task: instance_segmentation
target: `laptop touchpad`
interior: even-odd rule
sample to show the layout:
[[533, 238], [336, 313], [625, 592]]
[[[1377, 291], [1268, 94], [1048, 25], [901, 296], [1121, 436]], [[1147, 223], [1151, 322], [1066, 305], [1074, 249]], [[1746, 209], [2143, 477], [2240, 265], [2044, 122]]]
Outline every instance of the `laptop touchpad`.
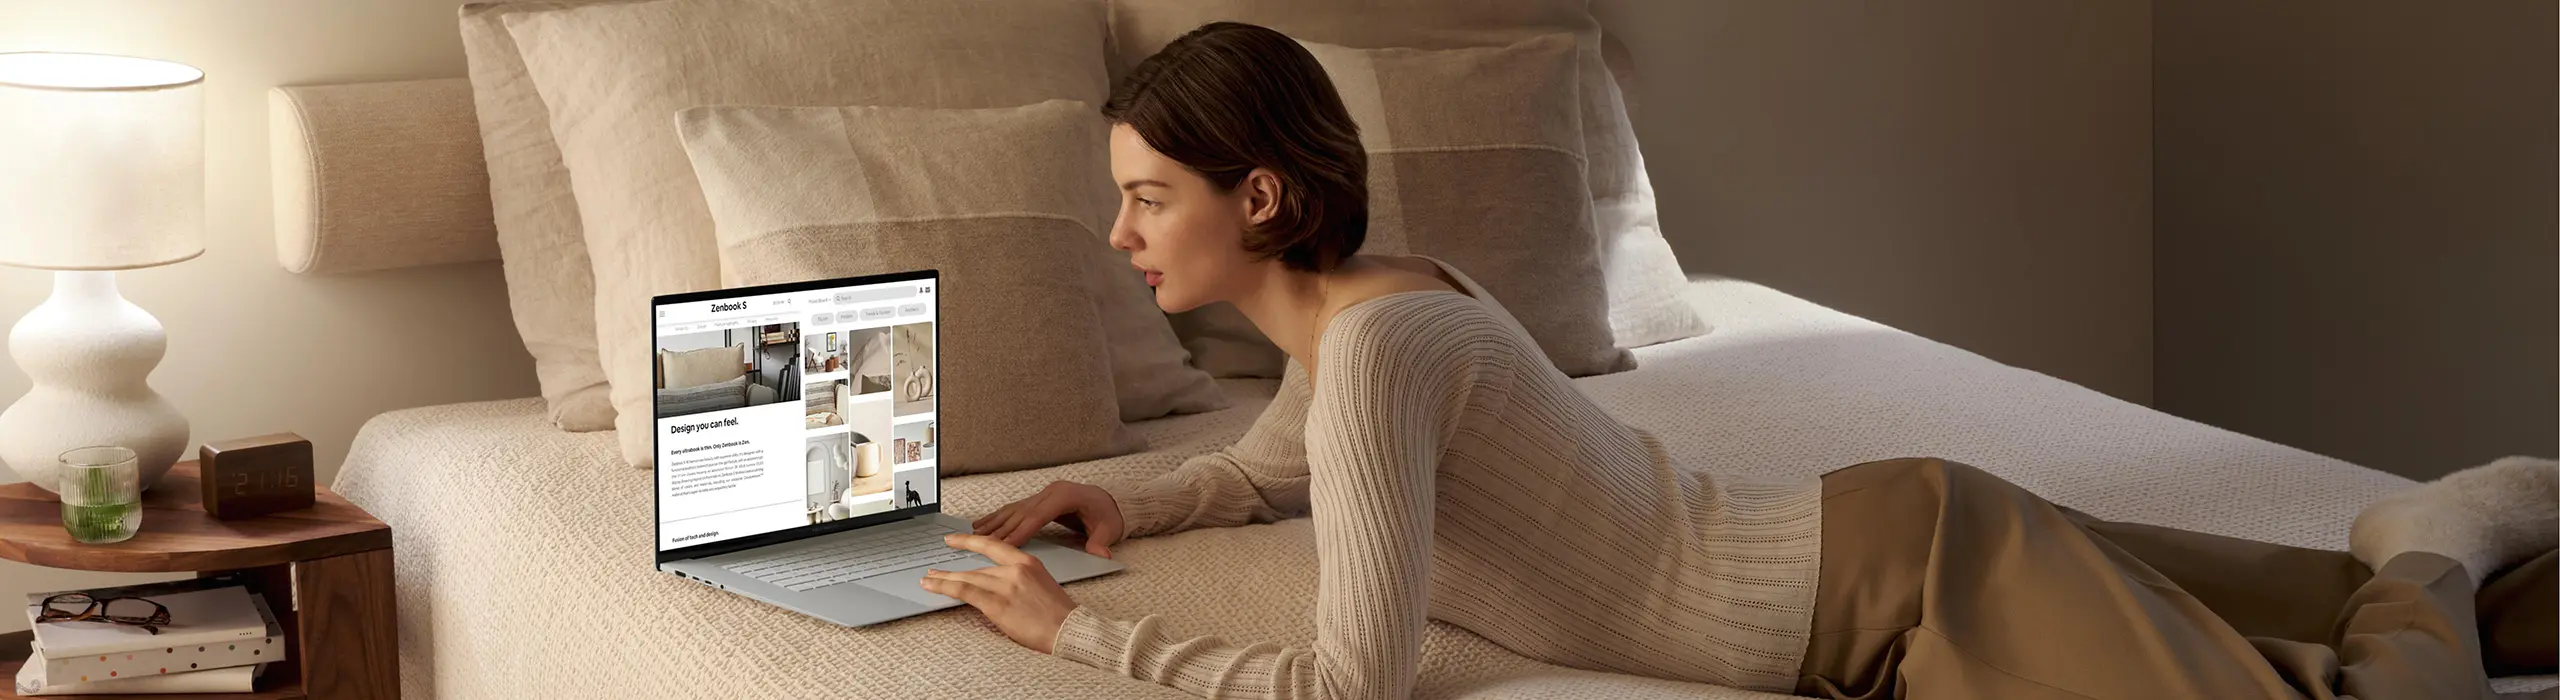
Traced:
[[964, 571], [993, 566], [992, 562], [983, 556], [974, 554], [965, 558], [883, 574], [857, 581], [862, 586], [937, 609], [962, 604], [960, 600], [925, 591], [920, 583], [926, 570]]

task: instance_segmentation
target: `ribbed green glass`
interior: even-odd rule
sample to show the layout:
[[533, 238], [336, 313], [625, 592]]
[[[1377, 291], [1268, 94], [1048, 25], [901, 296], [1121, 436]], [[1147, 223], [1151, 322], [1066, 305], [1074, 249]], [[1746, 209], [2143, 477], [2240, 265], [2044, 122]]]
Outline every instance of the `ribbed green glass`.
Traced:
[[120, 542], [132, 538], [138, 531], [142, 515], [139, 499], [139, 471], [135, 454], [128, 449], [111, 445], [70, 449], [59, 456], [62, 481], [59, 488], [64, 526], [70, 535], [79, 542], [97, 544]]

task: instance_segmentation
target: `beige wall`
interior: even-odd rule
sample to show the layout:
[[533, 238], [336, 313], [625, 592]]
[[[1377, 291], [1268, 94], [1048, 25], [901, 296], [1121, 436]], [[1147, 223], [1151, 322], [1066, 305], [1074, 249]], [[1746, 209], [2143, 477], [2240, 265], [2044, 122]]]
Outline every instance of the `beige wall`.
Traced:
[[1954, 0], [1915, 3], [1854, 0], [1596, 0], [1605, 26], [1624, 41], [1638, 70], [1638, 128], [1670, 241], [1687, 271], [1748, 278], [2011, 364], [2070, 380], [2140, 404], [2152, 398], [2150, 6], [2148, 0]]
[[2159, 0], [2156, 18], [2158, 407], [2176, 414], [2420, 479], [2510, 453], [2553, 454], [2560, 449], [2560, 290], [2554, 267], [2560, 255], [2558, 71], [2560, 6], [2548, 1], [2264, 0]]
[[[494, 264], [463, 265], [339, 279], [293, 277], [275, 263], [267, 179], [265, 90], [279, 84], [462, 75], [463, 65], [452, 19], [456, 0], [223, 0], [219, 2], [0, 0], [0, 50], [69, 50], [139, 55], [189, 63], [207, 71], [208, 251], [194, 262], [122, 274], [125, 295], [160, 318], [170, 338], [170, 353], [151, 382], [189, 415], [197, 442], [279, 431], [294, 431], [314, 440], [322, 481], [330, 479], [360, 423], [391, 408], [535, 394], [530, 362], [511, 327], [500, 273]], [[25, 592], [136, 579], [56, 571], [0, 562], [0, 600], [13, 600]], [[49, 273], [0, 267], [0, 323], [11, 323], [48, 293]], [[23, 394], [27, 381], [12, 363], [0, 363], [0, 401]], [[0, 616], [0, 630], [24, 629], [23, 617]]]

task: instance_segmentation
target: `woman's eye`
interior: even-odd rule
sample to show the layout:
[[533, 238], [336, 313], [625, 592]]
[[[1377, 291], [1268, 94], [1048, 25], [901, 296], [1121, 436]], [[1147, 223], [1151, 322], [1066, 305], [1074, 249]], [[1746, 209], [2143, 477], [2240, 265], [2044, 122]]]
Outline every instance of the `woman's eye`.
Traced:
[[1140, 206], [1151, 209], [1161, 206], [1160, 202], [1143, 198], [1137, 198], [1136, 200]]

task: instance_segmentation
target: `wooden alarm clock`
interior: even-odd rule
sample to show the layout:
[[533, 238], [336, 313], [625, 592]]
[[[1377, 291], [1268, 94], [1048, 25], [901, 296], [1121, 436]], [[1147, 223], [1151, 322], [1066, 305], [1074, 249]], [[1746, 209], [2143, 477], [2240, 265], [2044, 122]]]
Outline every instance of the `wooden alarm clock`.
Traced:
[[311, 442], [291, 432], [205, 443], [200, 449], [199, 466], [204, 511], [216, 519], [239, 519], [313, 506], [316, 489]]

